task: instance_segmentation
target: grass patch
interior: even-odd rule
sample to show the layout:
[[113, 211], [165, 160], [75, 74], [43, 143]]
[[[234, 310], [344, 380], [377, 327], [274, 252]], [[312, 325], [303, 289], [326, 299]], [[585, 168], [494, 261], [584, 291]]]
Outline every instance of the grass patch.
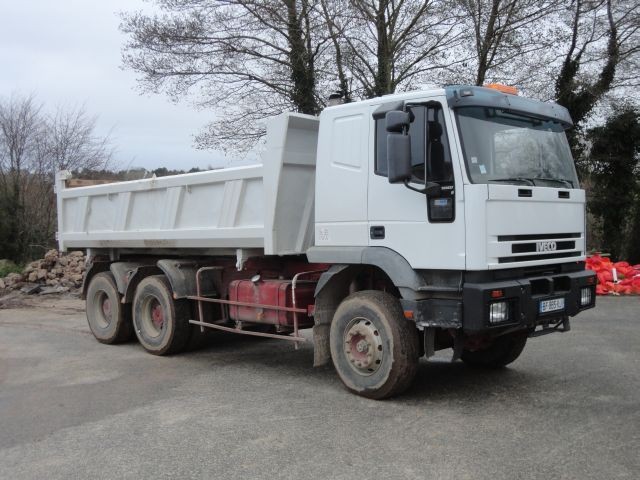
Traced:
[[0, 262], [0, 278], [4, 278], [11, 273], [22, 273], [24, 267], [20, 265], [16, 264], [10, 260], [2, 259]]

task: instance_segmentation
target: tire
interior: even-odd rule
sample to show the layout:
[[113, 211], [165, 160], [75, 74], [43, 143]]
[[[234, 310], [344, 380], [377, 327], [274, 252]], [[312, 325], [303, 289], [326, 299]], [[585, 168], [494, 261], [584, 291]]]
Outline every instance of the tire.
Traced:
[[517, 359], [523, 351], [527, 341], [528, 335], [525, 333], [518, 333], [501, 336], [496, 338], [488, 348], [474, 351], [464, 350], [460, 358], [467, 364], [474, 366], [488, 368], [501, 368], [511, 363]]
[[114, 277], [110, 272], [101, 272], [92, 278], [87, 289], [86, 300], [86, 315], [89, 326], [95, 338], [100, 342], [106, 344], [115, 344], [130, 341], [133, 337], [133, 328], [131, 318], [131, 309], [121, 303], [121, 296], [117, 289]]
[[330, 346], [333, 363], [340, 378], [349, 391], [365, 397], [375, 399], [385, 399], [401, 393], [408, 388], [416, 374], [419, 358], [419, 339], [416, 326], [405, 318], [398, 300], [390, 294], [379, 291], [362, 291], [353, 294], [342, 301], [335, 313], [330, 330]]
[[190, 336], [191, 326], [188, 322], [190, 314], [188, 300], [174, 300], [169, 282], [164, 275], [154, 275], [146, 278], [141, 281], [136, 290], [133, 302], [133, 323], [136, 335], [140, 343], [147, 352], [156, 355], [169, 355], [181, 352], [186, 348]]

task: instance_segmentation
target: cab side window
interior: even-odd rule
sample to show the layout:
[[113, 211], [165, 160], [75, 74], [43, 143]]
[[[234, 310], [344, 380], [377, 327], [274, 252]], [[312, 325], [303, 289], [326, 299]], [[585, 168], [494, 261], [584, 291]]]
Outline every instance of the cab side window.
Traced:
[[453, 182], [453, 171], [446, 126], [444, 121], [442, 108], [434, 108], [429, 110], [428, 133], [428, 142], [429, 154], [427, 158], [427, 180], [439, 183], [448, 183]]

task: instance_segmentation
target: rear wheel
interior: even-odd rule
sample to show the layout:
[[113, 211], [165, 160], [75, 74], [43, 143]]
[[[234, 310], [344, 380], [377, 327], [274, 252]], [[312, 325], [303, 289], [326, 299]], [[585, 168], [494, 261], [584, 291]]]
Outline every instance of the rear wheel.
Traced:
[[137, 337], [142, 346], [150, 353], [157, 355], [170, 355], [184, 350], [189, 340], [190, 332], [189, 316], [190, 312], [188, 300], [174, 300], [169, 282], [164, 275], [154, 275], [143, 279], [137, 287], [133, 303], [133, 323]]
[[86, 296], [86, 314], [89, 326], [95, 338], [101, 343], [110, 344], [120, 343], [133, 339], [133, 329], [131, 319], [131, 310], [121, 303], [121, 296], [117, 289], [114, 277], [110, 272], [101, 272], [93, 277], [89, 284]]
[[330, 344], [333, 363], [342, 381], [350, 391], [369, 398], [380, 399], [391, 397], [404, 391], [411, 383], [416, 373], [419, 359], [419, 342], [417, 330], [414, 324], [405, 319], [398, 300], [388, 293], [377, 291], [362, 291], [351, 295], [342, 302], [335, 313], [330, 331]]
[[486, 348], [472, 351], [468, 350], [463, 351], [461, 358], [464, 362], [470, 365], [491, 368], [498, 368], [506, 366], [516, 360], [522, 352], [526, 344], [528, 338], [527, 333], [518, 332], [513, 334], [505, 335], [498, 337]]

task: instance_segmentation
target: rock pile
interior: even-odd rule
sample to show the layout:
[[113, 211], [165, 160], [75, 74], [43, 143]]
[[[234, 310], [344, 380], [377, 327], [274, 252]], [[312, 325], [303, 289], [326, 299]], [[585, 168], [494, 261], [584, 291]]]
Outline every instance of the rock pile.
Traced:
[[65, 255], [55, 250], [49, 250], [42, 259], [34, 261], [27, 265], [22, 273], [11, 273], [6, 277], [0, 280], [0, 289], [21, 290], [26, 293], [60, 293], [74, 290], [81, 287], [85, 268], [85, 260], [83, 251], [74, 251]]

